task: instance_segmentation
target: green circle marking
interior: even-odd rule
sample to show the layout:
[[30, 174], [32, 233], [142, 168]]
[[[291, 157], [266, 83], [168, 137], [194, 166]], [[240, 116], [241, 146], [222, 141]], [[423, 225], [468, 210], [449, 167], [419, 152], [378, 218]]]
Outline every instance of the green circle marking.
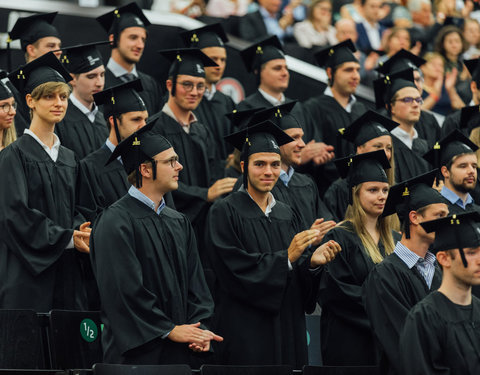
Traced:
[[96, 324], [90, 319], [84, 319], [80, 324], [80, 333], [83, 339], [88, 342], [92, 342], [95, 341], [98, 335], [98, 329]]

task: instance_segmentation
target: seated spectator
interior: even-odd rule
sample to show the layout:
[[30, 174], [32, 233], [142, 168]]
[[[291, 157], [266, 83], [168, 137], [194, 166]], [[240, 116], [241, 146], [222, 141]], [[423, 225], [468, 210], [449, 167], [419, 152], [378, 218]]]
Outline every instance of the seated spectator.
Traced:
[[204, 14], [205, 14], [205, 0], [154, 0], [152, 7], [152, 11], [161, 12], [169, 12], [182, 14], [194, 18], [196, 18]]
[[362, 14], [362, 7], [361, 0], [354, 0], [352, 3], [344, 5], [341, 7], [340, 12], [341, 19], [350, 19], [354, 21], [355, 23], [359, 23], [362, 22], [363, 18]]
[[362, 0], [361, 2], [362, 6], [363, 20], [356, 23], [358, 35], [358, 39], [356, 44], [357, 48], [365, 52], [373, 49], [378, 51], [381, 47], [381, 39], [383, 32], [385, 29], [379, 22], [383, 16], [381, 9], [384, 0]]
[[307, 18], [306, 20], [295, 24], [293, 30], [294, 35], [299, 45], [306, 48], [311, 48], [314, 46], [319, 46], [323, 47], [329, 45], [333, 45], [337, 43], [335, 27], [332, 26], [332, 5], [331, 0], [313, 0], [308, 9]]
[[467, 49], [462, 56], [464, 61], [465, 60], [477, 58], [480, 56], [480, 23], [475, 19], [468, 18], [470, 19], [466, 19], [463, 28], [463, 36], [465, 40], [467, 45]]
[[393, 6], [389, 5], [392, 7], [391, 16], [392, 22], [395, 27], [400, 27], [407, 28], [412, 26], [412, 17], [410, 11], [406, 7], [408, 0], [395, 0]]
[[243, 16], [247, 13], [249, 4], [251, 3], [251, 0], [209, 0], [206, 7], [206, 15], [208, 16], [222, 18], [227, 18], [230, 16]]
[[8, 88], [6, 84], [0, 81], [0, 151], [15, 141], [17, 137], [14, 123], [14, 119], [16, 112], [16, 103], [12, 91]]
[[420, 42], [422, 45], [422, 53], [433, 50], [433, 42], [436, 35], [442, 27], [445, 19], [445, 15], [438, 15], [437, 19], [436, 21], [432, 11], [432, 5], [431, 0], [409, 0], [407, 6], [412, 18], [413, 25], [409, 30], [413, 44]]
[[436, 13], [443, 13], [446, 17], [465, 18], [469, 17], [473, 9], [474, 5], [472, 0], [465, 0], [465, 2], [460, 1], [460, 2], [453, 0], [434, 0], [434, 8]]
[[410, 34], [406, 28], [394, 27], [394, 28], [386, 30], [383, 36], [382, 41], [382, 49], [385, 54], [379, 58], [379, 63], [383, 63], [398, 52], [403, 49], [410, 50], [411, 44]]

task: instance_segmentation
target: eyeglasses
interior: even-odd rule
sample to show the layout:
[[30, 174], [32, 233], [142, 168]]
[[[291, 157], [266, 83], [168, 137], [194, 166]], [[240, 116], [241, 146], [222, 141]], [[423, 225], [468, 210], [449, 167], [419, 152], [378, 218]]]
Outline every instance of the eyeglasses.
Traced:
[[423, 100], [421, 97], [414, 98], [412, 97], [403, 97], [405, 98], [401, 98], [394, 100], [396, 101], [400, 101], [406, 104], [413, 104], [414, 100], [417, 104], [422, 105], [424, 101]]
[[17, 108], [17, 103], [15, 102], [12, 104], [6, 103], [0, 106], [3, 110], [5, 113], [9, 113], [12, 107], [15, 111]]
[[170, 165], [172, 168], [176, 168], [175, 167], [179, 161], [179, 157], [177, 156], [175, 156], [168, 159], [162, 160], [155, 160], [159, 162], [170, 163]]
[[196, 87], [197, 91], [200, 93], [204, 92], [206, 88], [206, 87], [204, 83], [199, 83], [195, 86], [194, 83], [189, 81], [185, 81], [181, 82], [176, 82], [181, 85], [182, 85], [185, 90], [185, 91], [190, 92], [192, 91], [194, 87]]

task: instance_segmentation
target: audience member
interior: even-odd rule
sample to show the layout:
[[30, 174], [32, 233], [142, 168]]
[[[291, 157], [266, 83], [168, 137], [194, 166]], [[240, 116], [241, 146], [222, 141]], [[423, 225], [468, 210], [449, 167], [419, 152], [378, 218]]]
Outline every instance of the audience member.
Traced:
[[0, 151], [15, 141], [17, 137], [15, 127], [15, 121], [14, 121], [17, 105], [13, 93], [7, 85], [2, 81], [0, 81]]
[[382, 35], [386, 28], [379, 23], [382, 18], [381, 8], [384, 0], [361, 0], [362, 12], [363, 18], [361, 22], [357, 22], [356, 24], [358, 35], [358, 39], [356, 45], [363, 52], [367, 53], [371, 50], [379, 50], [381, 47], [381, 41]]

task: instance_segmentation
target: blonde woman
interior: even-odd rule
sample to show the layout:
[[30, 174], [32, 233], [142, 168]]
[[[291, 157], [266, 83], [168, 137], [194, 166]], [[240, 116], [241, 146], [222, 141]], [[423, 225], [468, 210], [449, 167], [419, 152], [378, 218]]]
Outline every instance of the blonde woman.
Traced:
[[382, 217], [389, 189], [388, 179], [385, 170], [390, 167], [384, 149], [341, 159], [336, 161], [337, 168], [342, 176], [346, 176], [350, 194], [348, 207], [345, 220], [327, 233], [322, 241], [336, 240], [341, 246], [343, 251], [325, 268], [319, 291], [319, 302], [322, 308], [321, 329], [322, 356], [324, 365], [340, 366], [377, 365], [376, 350], [371, 329], [362, 301], [362, 284], [372, 268], [394, 250], [394, 235], [390, 222]]
[[81, 252], [89, 252], [89, 223], [83, 223], [83, 217], [77, 213], [75, 204], [78, 169], [73, 151], [63, 147], [54, 133], [55, 124], [62, 120], [66, 112], [70, 88], [66, 82], [71, 79], [69, 74], [51, 52], [9, 74], [9, 79], [25, 97], [31, 114], [31, 124], [22, 137], [0, 153], [0, 171], [4, 172], [0, 193], [0, 225], [1, 241], [6, 248], [0, 255], [0, 308], [5, 309], [19, 308], [45, 312], [55, 309], [87, 309], [79, 257]]
[[16, 110], [17, 106], [11, 90], [0, 80], [0, 151], [16, 140], [16, 132], [14, 124], [14, 118], [16, 114]]

